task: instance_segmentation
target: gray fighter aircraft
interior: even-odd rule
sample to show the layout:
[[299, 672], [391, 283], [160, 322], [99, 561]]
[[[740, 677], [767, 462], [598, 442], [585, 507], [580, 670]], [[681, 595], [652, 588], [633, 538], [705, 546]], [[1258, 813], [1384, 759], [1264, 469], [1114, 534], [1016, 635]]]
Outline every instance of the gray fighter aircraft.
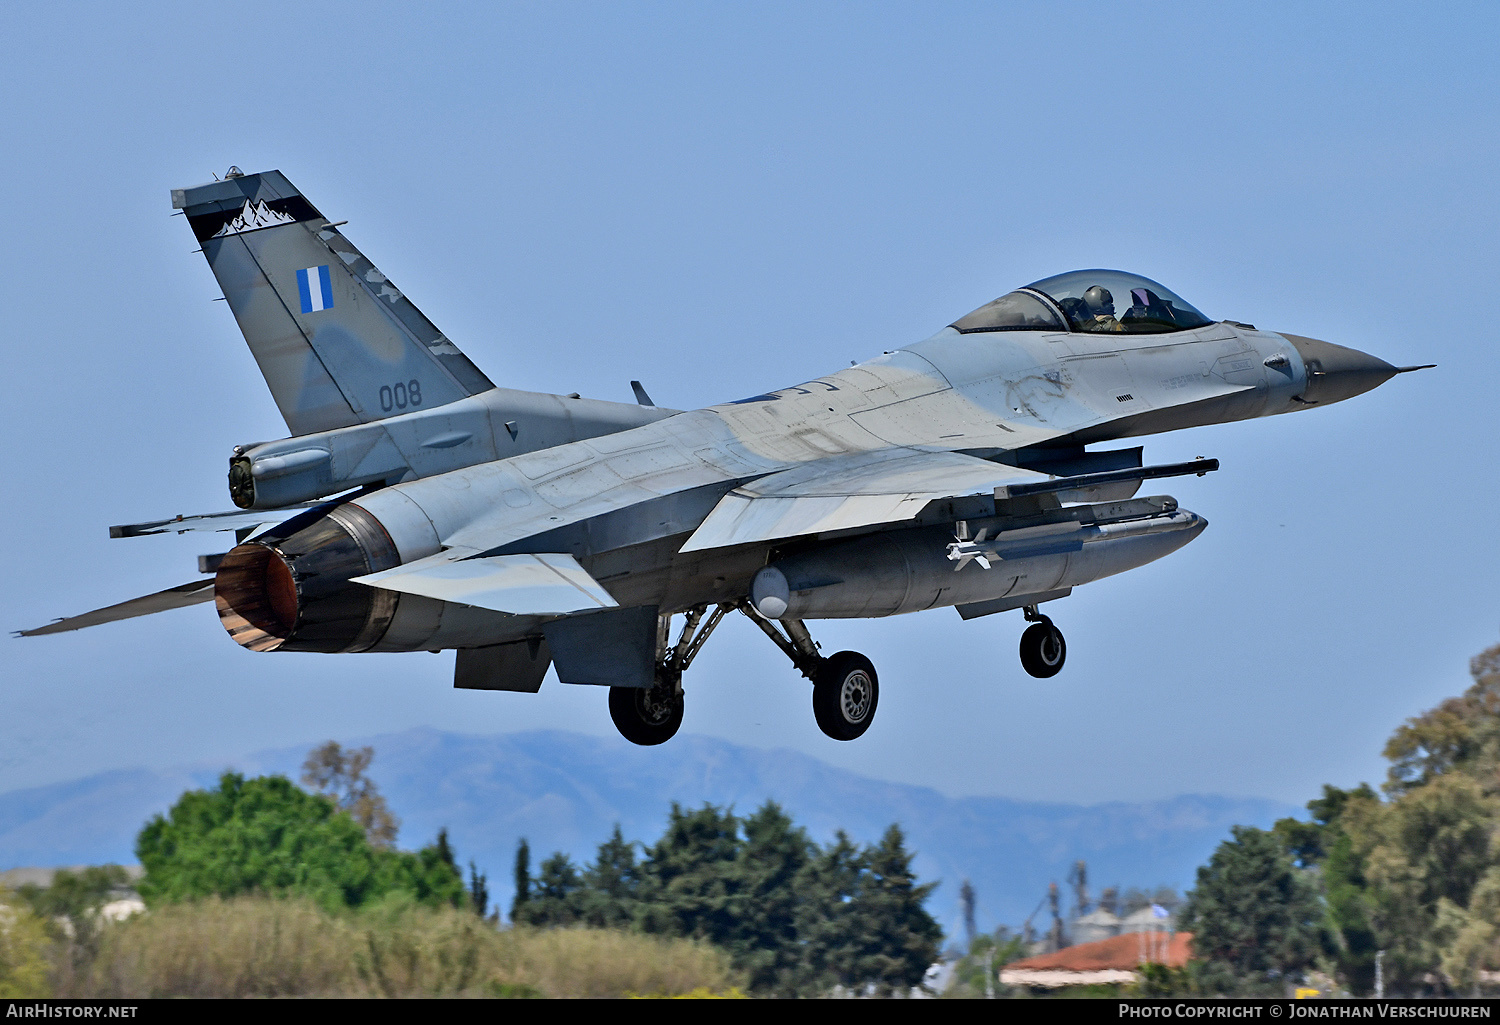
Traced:
[[292, 436], [233, 448], [228, 487], [237, 511], [111, 528], [112, 537], [190, 530], [236, 530], [238, 545], [199, 564], [210, 577], [23, 633], [54, 633], [211, 600], [232, 639], [253, 651], [368, 652], [457, 649], [455, 687], [536, 692], [550, 664], [562, 682], [605, 686], [618, 730], [636, 744], [659, 744], [675, 734], [683, 714], [682, 676], [717, 625], [734, 610], [746, 614], [812, 683], [813, 714], [828, 737], [850, 741], [867, 730], [878, 706], [878, 673], [859, 652], [822, 655], [804, 623], [809, 619], [879, 617], [953, 605], [964, 619], [1022, 609], [1021, 663], [1032, 676], [1051, 677], [1064, 666], [1064, 636], [1039, 607], [1086, 583], [1160, 559], [1197, 537], [1207, 522], [1166, 496], [1135, 498], [1144, 480], [1217, 470], [1217, 460], [1145, 466], [1141, 447], [1091, 450], [1090, 445], [1164, 431], [1309, 409], [1358, 395], [1407, 370], [1348, 347], [1207, 317], [1158, 282], [1109, 269], [1058, 274], [1001, 296], [922, 341], [792, 387], [691, 412], [656, 407], [635, 381], [636, 405], [498, 388], [277, 171], [246, 175], [232, 168], [225, 179], [171, 193], [196, 236]]

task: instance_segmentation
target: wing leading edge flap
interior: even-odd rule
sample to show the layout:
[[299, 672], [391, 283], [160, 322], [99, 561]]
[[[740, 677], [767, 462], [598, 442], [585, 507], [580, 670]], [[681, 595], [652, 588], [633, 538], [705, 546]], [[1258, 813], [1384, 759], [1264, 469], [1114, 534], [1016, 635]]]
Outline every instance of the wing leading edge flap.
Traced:
[[562, 614], [618, 607], [618, 603], [568, 554], [526, 554], [452, 560], [447, 552], [378, 573], [351, 578], [352, 582], [518, 615]]
[[972, 494], [988, 494], [998, 487], [1048, 481], [1049, 475], [953, 452], [932, 452], [897, 449], [819, 460], [761, 478], [726, 494], [681, 550], [696, 551], [907, 520], [915, 517], [932, 501]]
[[28, 630], [15, 631], [18, 636], [34, 636], [64, 632], [121, 620], [143, 616], [213, 600], [215, 579], [209, 577], [73, 617], [59, 620], [45, 626]]

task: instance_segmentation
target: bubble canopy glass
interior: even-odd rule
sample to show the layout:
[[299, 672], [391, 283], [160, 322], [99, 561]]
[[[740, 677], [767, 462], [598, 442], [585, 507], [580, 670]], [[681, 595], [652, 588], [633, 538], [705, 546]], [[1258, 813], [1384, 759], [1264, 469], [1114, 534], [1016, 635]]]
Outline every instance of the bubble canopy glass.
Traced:
[[1115, 270], [1096, 269], [1070, 272], [1043, 279], [999, 298], [951, 325], [963, 333], [1014, 330], [1068, 330], [1092, 333], [1164, 333], [1199, 327], [1212, 322], [1169, 289], [1146, 277]]

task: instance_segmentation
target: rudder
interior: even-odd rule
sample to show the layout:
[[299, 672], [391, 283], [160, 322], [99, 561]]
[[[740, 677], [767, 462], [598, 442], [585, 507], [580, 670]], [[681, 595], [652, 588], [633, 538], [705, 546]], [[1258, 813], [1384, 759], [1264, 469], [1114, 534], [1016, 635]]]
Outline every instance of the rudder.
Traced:
[[185, 214], [291, 433], [303, 435], [379, 420], [416, 409], [442, 405], [493, 388], [492, 382], [276, 170], [244, 176], [233, 169], [224, 180], [172, 192], [173, 205]]

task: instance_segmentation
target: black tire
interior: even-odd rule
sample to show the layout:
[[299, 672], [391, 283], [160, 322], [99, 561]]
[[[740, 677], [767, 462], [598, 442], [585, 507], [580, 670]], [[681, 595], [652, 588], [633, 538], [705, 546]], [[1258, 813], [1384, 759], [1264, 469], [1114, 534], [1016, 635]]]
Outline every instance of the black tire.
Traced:
[[815, 718], [820, 728], [827, 736], [840, 741], [854, 740], [865, 732], [873, 720], [878, 702], [878, 678], [870, 660], [857, 652], [843, 651], [828, 658], [818, 672], [813, 691], [813, 707]]
[[683, 695], [674, 687], [659, 686], [651, 688], [610, 687], [609, 708], [612, 720], [623, 737], [632, 743], [643, 746], [653, 746], [661, 744], [672, 738], [681, 726], [684, 710]]
[[1020, 660], [1026, 672], [1035, 678], [1049, 678], [1055, 676], [1063, 667], [1066, 656], [1066, 645], [1061, 632], [1050, 622], [1032, 624], [1023, 634], [1020, 641]]

